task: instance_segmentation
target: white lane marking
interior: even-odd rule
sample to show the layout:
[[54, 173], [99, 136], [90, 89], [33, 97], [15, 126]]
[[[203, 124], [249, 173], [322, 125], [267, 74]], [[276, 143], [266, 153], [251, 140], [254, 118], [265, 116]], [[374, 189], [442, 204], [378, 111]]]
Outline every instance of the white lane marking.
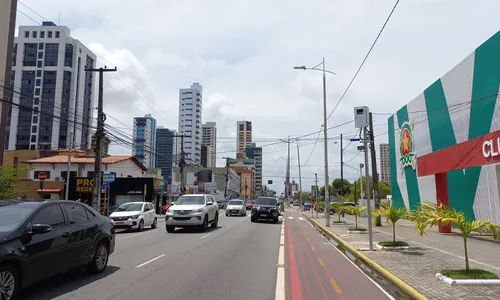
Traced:
[[[326, 243], [328, 244], [334, 249], [340, 253], [343, 256], [357, 269], [376, 286], [377, 286], [389, 299], [394, 300], [396, 299], [393, 297], [387, 292], [375, 281], [364, 272], [346, 255], [343, 253], [336, 247], [331, 243]], [[310, 222], [306, 222], [312, 227], [316, 230], [312, 223]], [[327, 239], [325, 237], [321, 235], [325, 240]]]
[[[281, 245], [279, 247], [278, 263], [277, 270], [277, 276], [275, 292], [275, 300], [285, 300], [285, 266], [284, 268], [285, 260], [285, 247]], [[284, 236], [281, 236], [280, 241], [281, 244], [284, 244]]]
[[293, 217], [291, 216], [289, 216], [288, 219], [293, 219]]
[[143, 234], [135, 234], [133, 235], [129, 235], [122, 238], [119, 239], [126, 239], [136, 237], [141, 235]]
[[231, 224], [228, 225], [224, 227], [226, 227], [226, 228], [231, 226]]
[[136, 266], [136, 268], [139, 268], [144, 266], [148, 264], [161, 258], [165, 256], [167, 254], [164, 254], [160, 255], [156, 257], [141, 264]]
[[199, 238], [202, 239], [211, 235], [213, 232], [209, 233]]
[[305, 219], [302, 217], [297, 218], [302, 221]]

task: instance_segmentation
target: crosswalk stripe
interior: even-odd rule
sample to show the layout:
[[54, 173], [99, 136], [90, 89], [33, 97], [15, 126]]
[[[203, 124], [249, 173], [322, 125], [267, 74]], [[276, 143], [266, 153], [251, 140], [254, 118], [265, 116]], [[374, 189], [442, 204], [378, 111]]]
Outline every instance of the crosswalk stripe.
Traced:
[[293, 217], [291, 216], [289, 216], [288, 219], [293, 219]]

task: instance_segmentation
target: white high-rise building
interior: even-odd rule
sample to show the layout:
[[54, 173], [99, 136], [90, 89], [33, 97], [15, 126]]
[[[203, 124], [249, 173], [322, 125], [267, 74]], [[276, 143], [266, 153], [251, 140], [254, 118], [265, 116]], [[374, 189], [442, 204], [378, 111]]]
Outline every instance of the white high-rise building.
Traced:
[[11, 84], [14, 90], [12, 99], [13, 103], [26, 107], [25, 111], [14, 105], [7, 121], [7, 136], [8, 150], [37, 149], [54, 149], [67, 148], [70, 141], [70, 134], [74, 133], [73, 140], [77, 148], [90, 148], [93, 124], [92, 119], [94, 108], [94, 80], [97, 74], [93, 72], [85, 72], [85, 68], [95, 68], [96, 56], [83, 44], [70, 36], [70, 29], [65, 26], [57, 26], [52, 22], [48, 21], [39, 26], [20, 26], [14, 45], [11, 78]]
[[245, 149], [248, 148], [252, 147], [252, 122], [248, 121], [237, 121], [237, 152], [240, 153], [245, 153]]
[[380, 180], [384, 182], [389, 183], [391, 182], [390, 163], [390, 153], [389, 144], [385, 143], [381, 144], [380, 145]]
[[143, 117], [138, 117], [134, 118], [133, 131], [133, 138], [134, 138], [132, 151], [132, 155], [135, 155], [138, 160], [147, 168], [155, 168], [156, 156], [156, 120], [150, 115], [152, 114], [148, 114]]
[[216, 122], [207, 122], [204, 124], [202, 124], [202, 145], [208, 146], [211, 148], [209, 152], [207, 152], [207, 160], [208, 160], [207, 164], [211, 167], [216, 167], [216, 156], [217, 148], [216, 144], [217, 134]]
[[179, 135], [185, 135], [183, 149], [185, 153], [185, 160], [187, 165], [201, 165], [201, 158], [202, 116], [202, 86], [198, 83], [194, 82], [189, 89], [179, 89]]

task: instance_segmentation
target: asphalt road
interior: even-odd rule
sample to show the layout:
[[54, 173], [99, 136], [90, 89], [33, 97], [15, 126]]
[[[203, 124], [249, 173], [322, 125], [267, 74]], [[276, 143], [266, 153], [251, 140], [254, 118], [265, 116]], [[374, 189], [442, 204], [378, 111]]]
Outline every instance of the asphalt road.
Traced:
[[286, 300], [293, 300], [311, 299], [324, 300], [340, 299], [345, 300], [365, 299], [376, 300], [388, 300], [393, 298], [367, 276], [329, 242], [316, 230], [311, 225], [296, 209], [287, 209], [285, 213], [285, 243], [286, 263], [287, 267], [285, 272]]
[[219, 227], [203, 233], [193, 230], [178, 229], [172, 235], [166, 232], [164, 222], [159, 223], [158, 229], [147, 229], [142, 232], [118, 233], [115, 251], [110, 257], [108, 268], [102, 275], [90, 276], [83, 270], [73, 271], [29, 288], [21, 295], [21, 299], [70, 299], [74, 300], [93, 299], [105, 300], [112, 299], [120, 300], [155, 299], [186, 299], [195, 300], [218, 299], [222, 300], [247, 299], [271, 300], [275, 298], [276, 277], [281, 224], [263, 223], [251, 223], [249, 217], [225, 217], [224, 210], [219, 210]]

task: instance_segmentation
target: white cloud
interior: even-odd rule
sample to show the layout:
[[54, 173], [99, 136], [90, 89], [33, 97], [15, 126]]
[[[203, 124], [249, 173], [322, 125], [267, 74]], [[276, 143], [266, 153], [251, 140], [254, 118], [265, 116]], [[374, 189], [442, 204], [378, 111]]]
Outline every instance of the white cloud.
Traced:
[[[322, 123], [322, 89], [321, 72], [292, 70], [295, 65], [314, 66], [325, 56], [328, 69], [338, 74], [327, 78], [328, 108], [330, 112], [345, 89], [392, 7], [394, 0], [317, 1], [312, 5], [304, 1], [225, 0], [198, 1], [151, 0], [139, 2], [128, 0], [86, 1], [85, 5], [76, 1], [50, 0], [43, 1], [25, 0], [25, 4], [46, 18], [56, 21], [61, 13], [61, 23], [70, 27], [73, 35], [114, 65], [98, 59], [100, 63], [118, 67], [119, 73], [105, 75], [105, 112], [130, 127], [134, 116], [152, 113], [161, 125], [177, 129], [178, 107], [178, 88], [190, 87], [191, 82], [200, 82], [204, 89], [203, 121], [217, 121], [220, 138], [218, 142], [220, 157], [236, 149], [235, 135], [236, 121], [244, 119], [253, 121], [255, 140], [261, 145], [269, 144], [289, 135], [296, 136], [317, 131]], [[455, 65], [500, 28], [500, 21], [496, 13], [500, 8], [500, 2], [489, 0], [409, 0], [401, 2], [360, 74], [342, 103], [329, 121], [329, 127], [352, 119], [352, 106], [367, 105], [375, 112], [393, 112], [412, 99], [432, 82]], [[285, 165], [286, 143], [264, 148], [264, 179], [274, 179], [274, 188], [281, 191]], [[320, 141], [303, 172], [305, 190], [313, 183], [314, 173], [318, 174], [321, 185], [323, 174], [323, 145]], [[330, 178], [339, 177], [339, 145], [329, 141]], [[301, 142], [301, 159], [304, 164], [311, 152], [316, 135], [311, 135]], [[363, 160], [361, 154], [349, 163], [355, 169], [345, 168], [345, 178], [352, 179], [359, 175], [358, 163]], [[330, 136], [356, 131], [351, 124], [329, 131]], [[18, 14], [18, 26], [34, 22]], [[19, 9], [36, 20], [43, 21], [21, 5]], [[291, 174], [298, 180], [297, 162], [295, 158]], [[386, 124], [386, 117], [376, 116], [375, 124]], [[376, 126], [377, 133], [387, 132], [387, 127]], [[123, 127], [119, 122], [108, 118], [110, 124]], [[293, 144], [292, 156], [297, 158], [297, 150]], [[347, 150], [357, 152], [353, 142]], [[346, 161], [355, 155], [346, 152]], [[378, 142], [385, 142], [387, 137], [381, 136]], [[131, 149], [118, 149], [129, 153]]]

